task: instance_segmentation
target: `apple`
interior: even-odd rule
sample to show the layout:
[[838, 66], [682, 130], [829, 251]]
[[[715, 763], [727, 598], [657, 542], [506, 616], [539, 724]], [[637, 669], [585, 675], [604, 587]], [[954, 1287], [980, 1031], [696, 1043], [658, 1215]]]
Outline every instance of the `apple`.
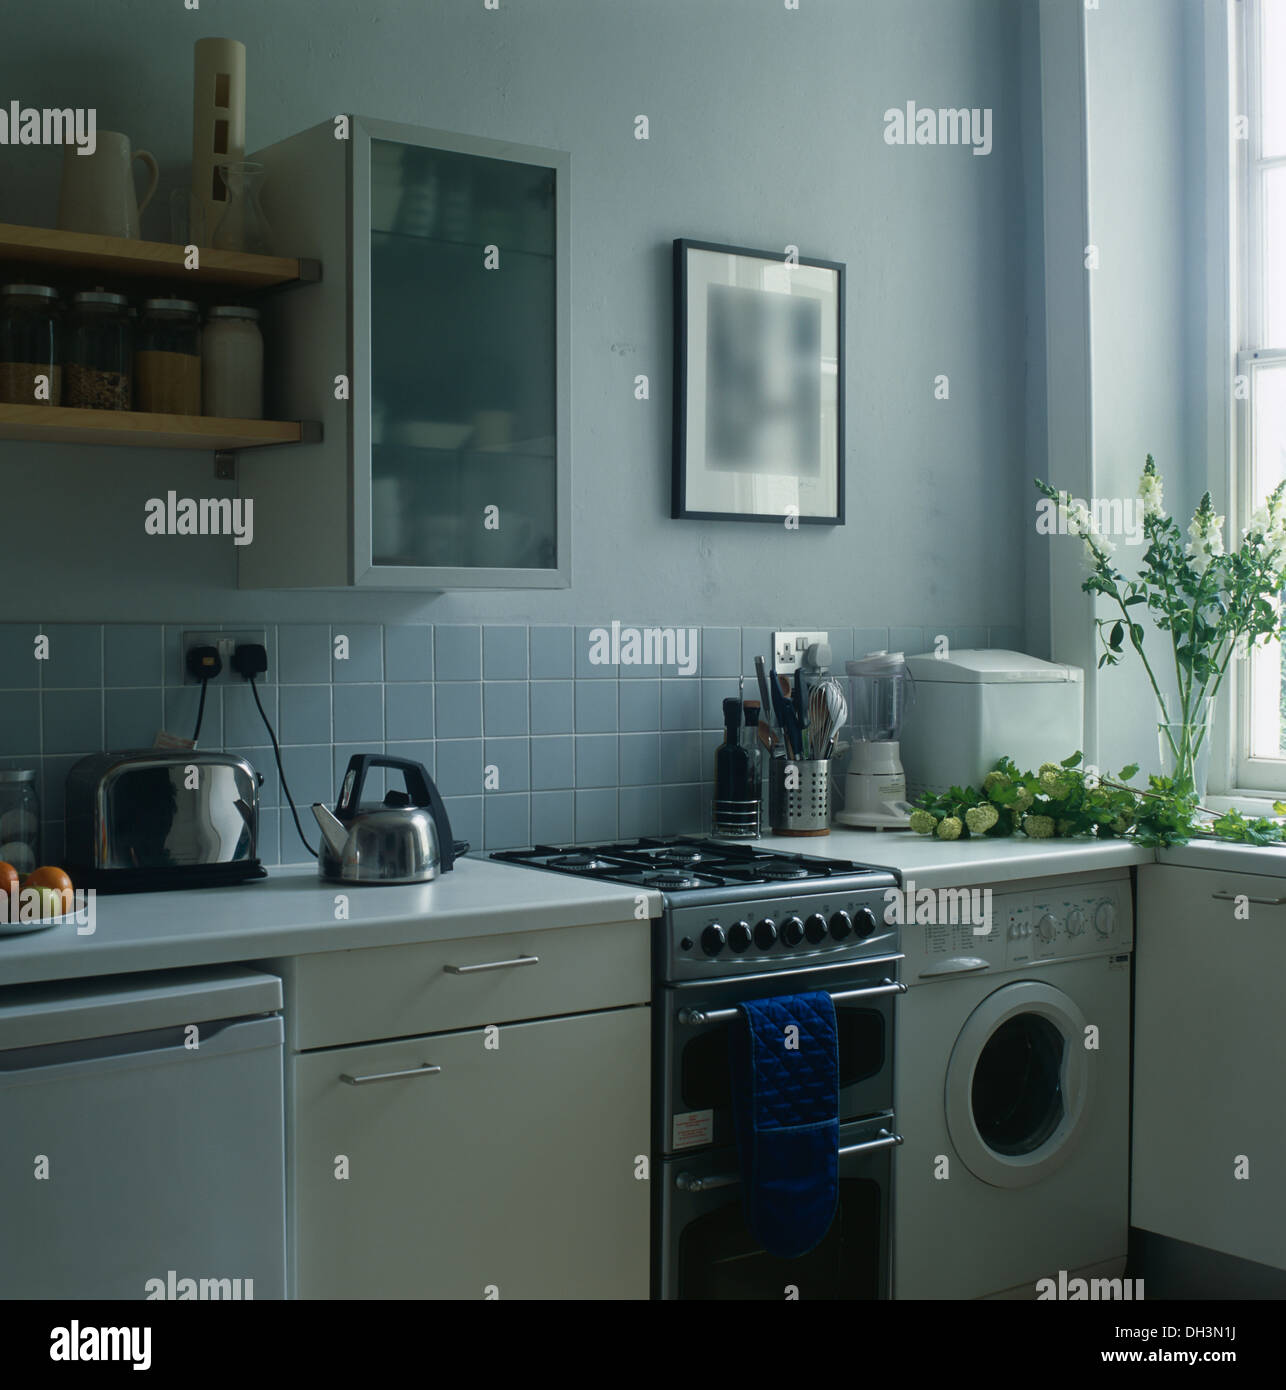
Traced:
[[19, 912], [20, 920], [25, 921], [41, 920], [63, 916], [66, 910], [62, 891], [55, 889], [42, 887], [22, 888], [19, 895]]

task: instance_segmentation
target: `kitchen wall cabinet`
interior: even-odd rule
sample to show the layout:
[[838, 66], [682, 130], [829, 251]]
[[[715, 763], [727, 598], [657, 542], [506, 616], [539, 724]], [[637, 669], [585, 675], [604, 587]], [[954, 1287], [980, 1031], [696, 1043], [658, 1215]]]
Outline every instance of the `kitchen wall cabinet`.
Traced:
[[323, 440], [282, 459], [243, 457], [239, 477], [242, 494], [255, 499], [256, 543], [238, 555], [241, 587], [549, 588], [569, 585], [569, 157], [562, 153], [352, 117], [347, 128], [330, 121], [258, 153], [266, 168], [264, 207], [277, 238], [327, 267], [322, 282], [276, 298], [265, 328], [278, 369], [273, 408], [324, 422]]
[[[1284, 1046], [1281, 983], [1286, 976], [1286, 878], [1235, 874], [1161, 865], [1140, 867], [1135, 975], [1132, 1224], [1148, 1231], [1279, 1268], [1286, 1268], [1286, 1112], [1281, 1101]], [[1245, 899], [1239, 918], [1237, 897]]]

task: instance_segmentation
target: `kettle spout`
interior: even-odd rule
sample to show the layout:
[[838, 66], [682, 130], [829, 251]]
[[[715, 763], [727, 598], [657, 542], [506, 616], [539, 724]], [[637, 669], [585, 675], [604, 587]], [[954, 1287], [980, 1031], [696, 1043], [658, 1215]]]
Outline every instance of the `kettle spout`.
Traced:
[[325, 841], [332, 854], [338, 859], [342, 860], [349, 832], [340, 820], [323, 803], [317, 802], [312, 805], [313, 812]]

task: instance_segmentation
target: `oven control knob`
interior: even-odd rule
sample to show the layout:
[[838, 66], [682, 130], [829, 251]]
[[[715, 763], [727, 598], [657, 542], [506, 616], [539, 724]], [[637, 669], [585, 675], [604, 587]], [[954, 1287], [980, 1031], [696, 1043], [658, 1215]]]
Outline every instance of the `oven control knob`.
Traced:
[[754, 938], [756, 946], [761, 950], [768, 950], [777, 942], [778, 934], [776, 923], [770, 918], [764, 918], [754, 928]]
[[1047, 943], [1053, 941], [1057, 930], [1057, 921], [1050, 913], [1045, 913], [1037, 923], [1037, 932], [1041, 940]]
[[711, 924], [704, 929], [700, 939], [702, 949], [707, 956], [715, 956], [721, 951], [727, 940], [723, 927], [717, 924]]
[[1111, 935], [1115, 925], [1116, 910], [1113, 903], [1105, 901], [1098, 906], [1095, 912], [1094, 921], [1095, 930], [1099, 936], [1106, 937]]
[[827, 936], [827, 920], [820, 912], [809, 915], [805, 923], [805, 934], [809, 943], [815, 945], [821, 943]]
[[1084, 931], [1085, 924], [1083, 915], [1080, 910], [1074, 909], [1068, 915], [1066, 926], [1067, 934], [1072, 937], [1081, 935]]
[[854, 915], [853, 924], [854, 932], [859, 939], [863, 939], [869, 936], [876, 930], [877, 924], [876, 918], [869, 908], [862, 908]]
[[798, 916], [791, 916], [783, 924], [781, 930], [781, 936], [786, 945], [793, 947], [798, 945], [802, 941], [804, 933], [804, 924]]
[[852, 919], [846, 911], [839, 911], [831, 915], [829, 922], [829, 928], [830, 934], [834, 940], [841, 941], [847, 938], [853, 931], [853, 924]]
[[752, 941], [752, 933], [749, 924], [743, 920], [734, 923], [728, 930], [727, 942], [732, 951], [741, 953], [748, 949]]

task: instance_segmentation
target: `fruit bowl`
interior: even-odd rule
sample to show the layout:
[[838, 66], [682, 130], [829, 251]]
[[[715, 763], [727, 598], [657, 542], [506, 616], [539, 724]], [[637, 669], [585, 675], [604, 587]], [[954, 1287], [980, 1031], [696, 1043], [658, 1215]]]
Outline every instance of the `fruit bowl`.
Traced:
[[76, 924], [78, 914], [74, 911], [63, 915], [39, 918], [34, 918], [29, 921], [18, 921], [0, 920], [0, 937], [11, 935], [25, 934], [61, 925]]

